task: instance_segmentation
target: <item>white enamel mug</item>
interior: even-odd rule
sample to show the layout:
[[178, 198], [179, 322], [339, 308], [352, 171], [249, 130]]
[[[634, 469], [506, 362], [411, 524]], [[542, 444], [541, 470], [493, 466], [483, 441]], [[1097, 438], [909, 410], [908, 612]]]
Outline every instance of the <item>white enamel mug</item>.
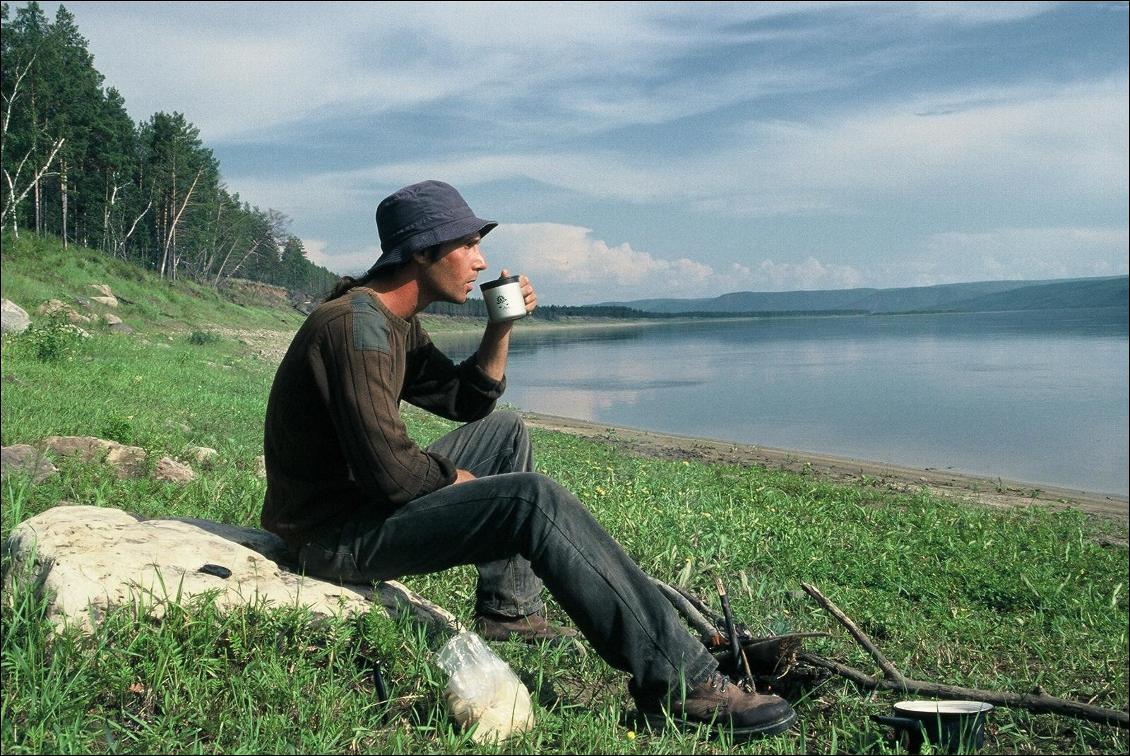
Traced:
[[487, 309], [490, 321], [495, 323], [515, 320], [523, 317], [527, 314], [518, 274], [493, 280], [480, 285]]

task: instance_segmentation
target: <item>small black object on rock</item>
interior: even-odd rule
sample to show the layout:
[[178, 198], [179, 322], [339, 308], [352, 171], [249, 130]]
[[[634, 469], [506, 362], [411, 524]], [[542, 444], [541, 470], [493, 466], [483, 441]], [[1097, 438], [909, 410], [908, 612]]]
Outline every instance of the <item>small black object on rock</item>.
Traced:
[[225, 579], [229, 578], [232, 574], [231, 570], [223, 566], [214, 564], [205, 564], [196, 571], [198, 572], [215, 576]]

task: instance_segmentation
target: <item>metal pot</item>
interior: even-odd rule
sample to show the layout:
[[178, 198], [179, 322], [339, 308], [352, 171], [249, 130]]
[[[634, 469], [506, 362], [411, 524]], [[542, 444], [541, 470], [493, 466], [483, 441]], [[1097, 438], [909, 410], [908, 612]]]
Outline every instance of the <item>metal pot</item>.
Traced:
[[874, 721], [894, 727], [898, 738], [905, 737], [907, 752], [918, 753], [923, 743], [928, 741], [941, 750], [952, 753], [960, 750], [971, 754], [983, 747], [985, 736], [985, 722], [988, 712], [994, 708], [991, 704], [973, 701], [904, 701], [894, 704], [895, 716], [871, 715]]

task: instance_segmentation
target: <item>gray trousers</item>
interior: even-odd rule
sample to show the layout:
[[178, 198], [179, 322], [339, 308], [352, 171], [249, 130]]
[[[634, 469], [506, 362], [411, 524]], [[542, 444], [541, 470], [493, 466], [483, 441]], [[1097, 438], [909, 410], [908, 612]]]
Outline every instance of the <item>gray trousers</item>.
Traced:
[[695, 686], [717, 667], [715, 660], [690, 633], [668, 601], [576, 497], [552, 479], [534, 472], [529, 437], [519, 414], [498, 412], [458, 429], [429, 447], [477, 476], [475, 480], [446, 487], [412, 501], [390, 513], [356, 520], [318, 534], [300, 550], [299, 560], [308, 574], [348, 582], [369, 582], [440, 571], [457, 565], [474, 564], [478, 569], [477, 610], [519, 617], [542, 609], [540, 593], [543, 583], [600, 655], [612, 666], [631, 673], [633, 689], [662, 691], [682, 681]]

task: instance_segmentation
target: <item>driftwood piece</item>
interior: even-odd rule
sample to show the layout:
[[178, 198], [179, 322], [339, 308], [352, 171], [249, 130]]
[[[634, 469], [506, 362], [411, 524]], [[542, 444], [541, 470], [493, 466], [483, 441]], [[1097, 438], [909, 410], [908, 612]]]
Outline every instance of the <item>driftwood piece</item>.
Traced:
[[846, 678], [867, 689], [887, 689], [907, 693], [926, 695], [952, 700], [972, 700], [1006, 707], [1026, 709], [1038, 713], [1054, 713], [1104, 724], [1111, 724], [1130, 730], [1130, 714], [1124, 711], [1103, 708], [1080, 702], [1049, 696], [1040, 688], [1029, 694], [961, 687], [915, 680], [905, 677], [879, 650], [867, 635], [840, 609], [812, 585], [801, 583], [802, 588], [823, 608], [833, 615], [871, 656], [883, 672], [883, 676], [878, 678], [856, 669], [808, 652], [798, 652], [798, 659], [812, 665], [826, 669]]

